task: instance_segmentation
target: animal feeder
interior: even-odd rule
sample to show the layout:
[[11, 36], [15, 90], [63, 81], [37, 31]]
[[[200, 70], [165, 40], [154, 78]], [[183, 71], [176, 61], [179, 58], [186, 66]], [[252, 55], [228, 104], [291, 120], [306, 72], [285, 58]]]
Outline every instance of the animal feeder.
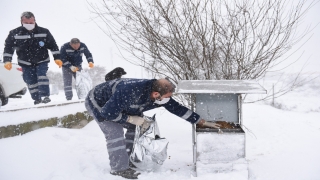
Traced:
[[246, 133], [242, 128], [243, 123], [242, 112], [242, 94], [266, 94], [266, 90], [255, 81], [241, 80], [182, 80], [178, 82], [177, 89], [177, 93], [182, 94], [190, 94], [192, 101], [192, 109], [200, 115], [204, 120], [211, 121], [218, 123], [221, 127], [219, 129], [211, 128], [205, 128], [198, 125], [192, 125], [193, 158], [194, 174], [196, 176], [204, 172], [219, 173], [235, 172], [235, 171], [244, 173], [244, 176], [248, 177], [248, 170], [246, 158]]

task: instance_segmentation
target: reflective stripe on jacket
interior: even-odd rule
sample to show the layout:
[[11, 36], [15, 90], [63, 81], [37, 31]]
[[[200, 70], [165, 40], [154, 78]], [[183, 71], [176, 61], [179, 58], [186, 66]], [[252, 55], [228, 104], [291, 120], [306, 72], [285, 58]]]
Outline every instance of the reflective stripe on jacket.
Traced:
[[27, 66], [34, 65], [45, 62], [48, 63], [50, 60], [48, 52], [48, 49], [51, 50], [54, 59], [60, 59], [60, 52], [55, 40], [49, 30], [45, 28], [40, 27], [36, 25], [34, 29], [30, 31], [21, 26], [15, 29], [10, 31], [8, 36], [5, 41], [5, 46], [3, 56], [4, 62], [11, 62], [15, 50], [18, 58], [18, 64], [21, 66]]
[[152, 85], [155, 79], [148, 80], [146, 79], [117, 79], [108, 81], [96, 86], [96, 87], [89, 92], [87, 98], [93, 114], [100, 121], [104, 121], [104, 120], [117, 122], [118, 123], [123, 123], [127, 121], [128, 115], [139, 116], [143, 116], [143, 112], [152, 109], [162, 106], [170, 112], [192, 123], [196, 123], [201, 118], [198, 114], [190, 110], [177, 102], [171, 98], [167, 103], [160, 105], [154, 103], [150, 98]]

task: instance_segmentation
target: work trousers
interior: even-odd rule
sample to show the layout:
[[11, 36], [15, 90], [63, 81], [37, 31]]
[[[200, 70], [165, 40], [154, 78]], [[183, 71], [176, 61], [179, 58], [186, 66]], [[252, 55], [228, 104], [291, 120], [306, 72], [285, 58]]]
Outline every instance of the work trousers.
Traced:
[[[132, 151], [135, 134], [135, 130], [136, 126], [132, 124], [128, 123], [120, 124], [115, 122], [104, 120], [106, 121], [99, 122], [94, 116], [90, 107], [88, 103], [88, 98], [86, 98], [85, 106], [91, 116], [93, 116], [103, 133], [104, 133], [107, 144], [107, 148], [109, 156], [110, 164], [112, 172], [113, 171], [120, 171], [125, 170], [129, 168], [129, 157]], [[127, 129], [126, 133], [124, 135], [124, 131], [123, 127]]]
[[48, 68], [48, 63], [41, 63], [35, 66], [22, 66], [23, 75], [23, 79], [26, 84], [27, 84], [28, 88], [29, 91], [33, 100], [41, 100], [41, 96], [42, 97], [50, 96], [49, 81], [48, 77], [46, 76]]
[[71, 71], [71, 69], [70, 68], [62, 67], [63, 80], [64, 84], [64, 88], [65, 96], [67, 100], [71, 100], [73, 96], [72, 87], [72, 75], [75, 79], [76, 77], [76, 72]]

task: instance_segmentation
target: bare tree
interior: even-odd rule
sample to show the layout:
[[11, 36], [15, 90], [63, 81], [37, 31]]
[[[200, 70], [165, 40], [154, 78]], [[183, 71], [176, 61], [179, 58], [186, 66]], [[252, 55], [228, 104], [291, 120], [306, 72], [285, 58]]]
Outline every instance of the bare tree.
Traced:
[[295, 5], [290, 1], [277, 0], [257, 1], [244, 0], [239, 1], [217, 0], [185, 0], [181, 1], [175, 0], [142, 0], [138, 1], [134, 0], [123, 1], [113, 0], [102, 0], [103, 7], [91, 3], [92, 10], [108, 25], [104, 32], [116, 41], [117, 45], [134, 55], [135, 59], [126, 59], [133, 63], [138, 64], [157, 74], [171, 76], [173, 80], [188, 79], [256, 79], [264, 75], [267, 70], [282, 63], [280, 57], [290, 50], [296, 43], [303, 39], [310, 29], [298, 35], [296, 29], [306, 12], [314, 5], [316, 1], [306, 4], [305, 0], [300, 1]]
[[115, 41], [119, 48], [129, 52], [134, 58], [123, 57], [128, 61], [141, 66], [154, 73], [154, 77], [167, 76], [176, 82], [180, 80], [245, 80], [262, 78], [268, 70], [278, 68], [286, 59], [282, 57], [299, 42], [308, 40], [307, 36], [312, 29], [307, 27], [304, 32], [297, 32], [297, 28], [301, 23], [304, 16], [312, 6], [319, 2], [318, 0], [301, 0], [297, 1], [275, 0], [263, 0], [259, 1], [245, 0], [139, 0], [128, 0], [124, 1], [114, 0], [101, 0], [101, 4], [90, 4], [92, 11], [103, 21], [103, 25], [97, 22], [100, 28]]

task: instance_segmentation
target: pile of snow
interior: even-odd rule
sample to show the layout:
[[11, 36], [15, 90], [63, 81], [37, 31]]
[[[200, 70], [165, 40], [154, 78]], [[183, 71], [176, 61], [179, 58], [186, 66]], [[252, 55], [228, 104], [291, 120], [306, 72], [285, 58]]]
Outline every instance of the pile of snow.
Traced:
[[[86, 110], [83, 104], [83, 99], [79, 100], [76, 96], [76, 93], [74, 89], [74, 95], [73, 100], [67, 101], [64, 95], [64, 92], [62, 91], [57, 95], [51, 95], [50, 97], [52, 101], [47, 104], [42, 104], [34, 105], [29, 92], [28, 92], [20, 99], [9, 99], [9, 103], [6, 105], [1, 107], [0, 112], [0, 126], [16, 125], [27, 122], [49, 119], [50, 118], [55, 117], [59, 118], [71, 114], [75, 114], [78, 112], [82, 112], [86, 111]], [[68, 105], [60, 106], [64, 103], [69, 103]], [[46, 106], [51, 106], [47, 109]]]

